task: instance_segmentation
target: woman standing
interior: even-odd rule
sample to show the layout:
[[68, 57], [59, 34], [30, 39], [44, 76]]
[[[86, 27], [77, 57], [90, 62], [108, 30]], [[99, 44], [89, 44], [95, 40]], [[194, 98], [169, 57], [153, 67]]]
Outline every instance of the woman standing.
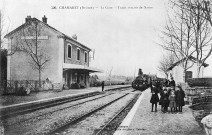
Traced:
[[159, 101], [158, 92], [159, 92], [156, 86], [155, 87], [155, 83], [153, 83], [152, 86], [151, 91], [152, 95], [150, 101], [151, 104], [152, 102], [152, 110], [151, 110], [153, 113], [154, 104], [155, 106], [155, 112], [157, 112], [157, 104]]
[[180, 112], [182, 112], [182, 108], [185, 104], [184, 100], [185, 94], [182, 88], [180, 87], [182, 86], [177, 86], [176, 93], [176, 101], [179, 113]]

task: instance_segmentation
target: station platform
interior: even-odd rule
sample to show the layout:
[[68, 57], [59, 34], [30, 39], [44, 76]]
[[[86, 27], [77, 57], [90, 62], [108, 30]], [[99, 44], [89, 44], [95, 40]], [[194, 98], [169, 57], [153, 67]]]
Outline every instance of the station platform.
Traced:
[[[9, 108], [16, 107], [23, 105], [26, 105], [39, 103], [44, 101], [53, 100], [57, 98], [69, 97], [73, 97], [90, 93], [98, 92], [102, 92], [102, 88], [100, 87], [88, 87], [90, 88], [78, 89], [60, 90], [52, 90], [36, 92], [29, 93], [31, 94], [26, 96], [8, 95], [0, 96], [0, 110], [3, 109]], [[110, 86], [106, 86], [104, 87], [104, 91], [120, 88], [130, 87], [132, 85], [112, 85]]]
[[117, 130], [114, 134], [115, 135], [206, 135], [205, 131], [198, 124], [193, 116], [192, 111], [189, 107], [189, 105], [185, 105], [183, 108], [183, 112], [171, 113], [172, 112], [163, 113], [161, 110], [161, 106], [157, 106], [157, 112], [151, 112], [151, 105], [150, 100], [151, 96], [150, 89], [146, 89], [139, 98], [136, 103], [122, 122], [121, 124]]

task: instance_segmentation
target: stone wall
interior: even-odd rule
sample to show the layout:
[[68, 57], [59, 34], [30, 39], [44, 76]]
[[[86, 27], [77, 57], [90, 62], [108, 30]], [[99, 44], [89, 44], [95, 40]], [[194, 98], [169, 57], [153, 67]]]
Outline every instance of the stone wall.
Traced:
[[190, 105], [192, 102], [193, 98], [198, 97], [205, 95], [209, 95], [212, 94], [212, 87], [187, 87], [185, 90], [186, 98]]

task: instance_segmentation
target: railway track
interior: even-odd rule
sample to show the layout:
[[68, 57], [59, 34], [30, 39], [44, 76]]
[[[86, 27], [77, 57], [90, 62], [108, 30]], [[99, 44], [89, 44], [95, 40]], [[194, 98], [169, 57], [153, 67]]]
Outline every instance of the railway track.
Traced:
[[137, 100], [140, 94], [137, 94], [135, 98], [134, 98], [119, 111], [103, 126], [102, 127], [99, 131], [94, 134], [97, 135], [104, 135], [113, 134], [119, 126], [121, 122], [125, 117], [130, 109], [132, 108], [134, 104]]
[[[39, 110], [49, 108], [55, 106], [56, 106], [70, 102], [76, 101], [78, 100], [87, 98], [92, 97], [99, 95], [101, 95], [104, 93], [96, 92], [95, 93], [91, 93], [90, 95], [90, 93], [85, 95], [73, 97], [74, 98], [63, 98], [56, 100], [50, 101], [50, 102], [33, 105], [28, 107], [27, 105], [26, 109], [24, 106], [24, 108], [20, 108], [16, 110], [10, 109], [9, 111], [7, 110], [0, 111], [0, 119], [2, 120], [7, 119], [14, 116], [21, 115], [28, 113], [29, 113]], [[128, 90], [130, 88], [121, 88], [124, 89], [120, 91]], [[121, 90], [119, 89], [113, 89], [115, 90], [110, 90], [112, 91]], [[107, 96], [105, 95], [103, 96], [101, 97], [103, 97]], [[110, 95], [109, 93], [108, 95]]]
[[[29, 121], [31, 119], [35, 119], [33, 118], [40, 117], [46, 115], [50, 113], [52, 113], [64, 110], [65, 109], [66, 109], [80, 105], [90, 101], [96, 100], [102, 98], [113, 94], [114, 93], [110, 93], [106, 95], [105, 95], [92, 99], [85, 101], [72, 105], [57, 109], [53, 111], [49, 112], [47, 112], [34, 116], [27, 119], [21, 120], [23, 121], [18, 121], [14, 123], [13, 123], [9, 125], [13, 125], [21, 122]], [[36, 109], [32, 109], [35, 110], [36, 112]], [[39, 107], [38, 111], [40, 109]], [[24, 112], [25, 114], [25, 111]]]
[[[52, 108], [51, 111], [43, 111], [43, 113], [37, 113], [34, 115], [30, 117], [24, 117], [24, 115], [27, 111], [32, 112], [32, 110], [36, 112], [36, 108], [32, 108], [32, 109], [31, 111], [30, 109], [26, 111], [25, 109], [23, 112], [23, 119], [19, 120], [13, 121], [14, 122], [7, 125], [11, 126], [17, 124], [23, 123], [24, 122], [32, 120], [30, 119], [35, 119], [37, 117], [41, 117], [45, 115], [51, 114], [52, 113], [61, 111], [67, 109], [77, 106], [82, 105], [80, 104], [85, 104], [85, 103], [100, 99], [111, 95], [115, 93], [113, 92], [108, 92], [103, 95], [96, 95], [97, 97], [94, 96], [90, 97], [83, 98], [83, 99], [84, 100], [80, 101], [74, 100], [78, 103], [72, 103], [74, 102], [69, 103], [65, 103], [69, 105], [64, 105], [62, 106], [61, 104], [61, 107], [57, 107], [56, 109], [52, 111]], [[19, 114], [20, 116], [22, 112], [14, 112], [14, 114]], [[7, 119], [10, 117], [6, 117], [6, 118], [4, 117], [5, 118], [0, 120], [5, 120], [7, 118]], [[129, 90], [127, 89], [123, 89], [122, 91]], [[41, 108], [40, 106], [37, 110], [40, 110]], [[81, 99], [81, 97], [78, 99], [79, 100]], [[90, 99], [85, 99], [88, 98]]]
[[8, 119], [10, 117], [17, 116], [15, 115], [20, 115], [28, 113], [42, 109], [44, 109], [59, 105], [70, 102], [75, 101], [86, 98], [102, 94], [103, 93], [91, 93], [93, 94], [88, 94], [78, 97], [71, 98], [67, 99], [66, 98], [58, 100], [53, 101], [38, 105], [33, 105], [27, 108], [22, 108], [21, 110], [19, 109], [17, 110], [1, 111], [0, 119], [5, 120], [3, 119]]
[[[93, 111], [92, 108], [95, 108], [103, 103], [104, 104], [109, 102], [108, 98], [109, 100], [113, 99], [118, 97], [117, 96], [127, 95], [126, 93], [130, 94], [134, 92], [135, 90], [134, 90], [125, 89], [114, 92], [105, 92], [106, 95], [98, 95], [98, 97], [91, 97], [88, 99], [84, 99], [74, 102], [68, 103], [50, 108], [45, 109], [31, 113], [27, 114], [20, 115], [15, 117], [12, 117], [6, 120], [3, 120], [4, 123], [6, 123], [5, 127], [5, 133], [9, 134], [13, 133], [20, 134], [29, 134], [27, 133], [34, 134], [45, 134], [52, 130], [54, 127], [63, 126], [69, 121], [75, 119], [80, 116], [85, 112], [89, 111]], [[43, 123], [42, 125], [47, 128], [42, 129], [35, 127], [36, 123]], [[50, 122], [52, 123], [46, 122], [50, 120], [51, 121], [55, 121], [54, 123]], [[91, 107], [89, 108], [85, 109], [87, 105]], [[84, 110], [83, 111], [82, 113], [80, 110]], [[89, 113], [92, 114], [92, 112]], [[61, 120], [59, 119], [62, 118]], [[56, 125], [53, 124], [55, 123]]]
[[[127, 93], [122, 96], [115, 99], [106, 104], [99, 106], [99, 107], [92, 110], [83, 114], [84, 115], [81, 115], [75, 118], [70, 120], [54, 129], [50, 132], [48, 134], [50, 135], [63, 134], [62, 132], [72, 125], [74, 125], [88, 117], [97, 112], [107, 107], [117, 101], [125, 97], [131, 93]], [[111, 124], [114, 119], [115, 119], [125, 110], [126, 110], [127, 107], [129, 107], [129, 105], [133, 106], [133, 103], [136, 101], [139, 94], [138, 94], [124, 107], [111, 119], [109, 121], [105, 126], [100, 129], [102, 130], [100, 130], [95, 134], [99, 135], [106, 131], [105, 129]]]

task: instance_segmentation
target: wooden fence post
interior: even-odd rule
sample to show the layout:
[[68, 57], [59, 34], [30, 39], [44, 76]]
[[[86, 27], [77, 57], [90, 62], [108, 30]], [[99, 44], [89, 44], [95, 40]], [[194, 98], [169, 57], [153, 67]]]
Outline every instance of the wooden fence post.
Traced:
[[17, 92], [18, 88], [18, 81], [15, 81], [15, 92]]
[[33, 82], [35, 83], [35, 91], [37, 91], [37, 81]]
[[29, 83], [26, 79], [25, 83], [25, 87], [28, 87], [28, 83]]

